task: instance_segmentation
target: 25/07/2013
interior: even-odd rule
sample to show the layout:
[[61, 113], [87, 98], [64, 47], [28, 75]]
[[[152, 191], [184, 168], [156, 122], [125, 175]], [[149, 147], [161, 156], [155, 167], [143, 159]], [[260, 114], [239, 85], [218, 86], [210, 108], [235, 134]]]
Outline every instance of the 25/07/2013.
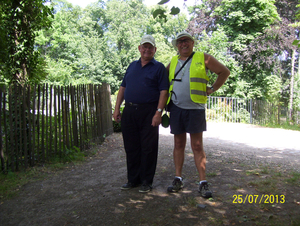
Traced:
[[252, 195], [246, 194], [248, 195], [233, 195], [233, 202], [231, 203], [238, 204], [243, 204], [248, 203], [253, 204], [251, 203], [257, 204], [255, 203], [262, 204], [276, 204], [281, 203], [281, 204], [285, 203], [285, 195], [269, 195], [265, 194], [259, 195]]

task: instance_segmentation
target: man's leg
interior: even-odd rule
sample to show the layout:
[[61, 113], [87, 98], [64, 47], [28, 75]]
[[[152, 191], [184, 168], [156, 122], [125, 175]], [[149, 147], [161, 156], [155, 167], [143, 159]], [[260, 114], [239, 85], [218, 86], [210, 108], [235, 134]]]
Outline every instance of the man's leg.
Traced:
[[181, 133], [183, 134], [178, 134], [174, 135], [174, 149], [173, 154], [175, 169], [175, 176], [180, 177], [182, 177], [182, 170], [184, 162], [184, 154], [186, 143], [186, 133]]
[[140, 178], [140, 160], [141, 152], [140, 135], [138, 130], [138, 126], [136, 124], [136, 112], [135, 108], [131, 107], [125, 107], [123, 112], [121, 124], [124, 146], [126, 154], [127, 170], [127, 172], [128, 182], [134, 185], [137, 185], [141, 183]]
[[206, 166], [206, 156], [203, 147], [203, 132], [199, 133], [190, 134], [191, 142], [191, 147], [194, 154], [194, 158], [195, 164], [199, 174], [200, 181], [206, 180], [205, 172]]
[[157, 163], [158, 151], [159, 131], [159, 127], [153, 127], [151, 124], [154, 113], [155, 115], [156, 109], [156, 105], [154, 109], [151, 105], [148, 110], [145, 106], [144, 113], [145, 114], [141, 114], [142, 119], [143, 119], [141, 124], [139, 125], [140, 129], [141, 127], [140, 132], [141, 154], [140, 173], [141, 182], [147, 184], [152, 185], [155, 174]]
[[212, 196], [212, 192], [209, 187], [209, 185], [206, 180], [205, 172], [206, 166], [206, 156], [203, 147], [203, 132], [199, 133], [190, 134], [191, 140], [191, 145], [194, 155], [194, 159], [199, 175], [200, 180], [199, 187], [199, 193], [200, 191], [202, 197], [207, 198], [213, 197]]
[[175, 178], [172, 183], [172, 185], [168, 187], [167, 191], [170, 192], [177, 192], [183, 188], [182, 175], [182, 171], [184, 160], [184, 154], [186, 143], [186, 133], [181, 133], [183, 134], [174, 135], [174, 149], [173, 154], [175, 169]]

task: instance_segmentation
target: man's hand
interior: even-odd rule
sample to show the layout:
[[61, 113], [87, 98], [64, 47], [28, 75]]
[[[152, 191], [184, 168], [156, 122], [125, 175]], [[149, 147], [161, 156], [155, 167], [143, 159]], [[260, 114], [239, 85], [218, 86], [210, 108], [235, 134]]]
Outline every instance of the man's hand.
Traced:
[[213, 90], [209, 87], [208, 86], [206, 90], [207, 96], [208, 96], [214, 92], [214, 90]]
[[151, 126], [152, 125], [154, 127], [159, 126], [161, 123], [161, 114], [163, 113], [156, 111], [155, 115], [153, 117]]
[[115, 109], [113, 115], [114, 120], [119, 123], [121, 120], [121, 113], [119, 109]]

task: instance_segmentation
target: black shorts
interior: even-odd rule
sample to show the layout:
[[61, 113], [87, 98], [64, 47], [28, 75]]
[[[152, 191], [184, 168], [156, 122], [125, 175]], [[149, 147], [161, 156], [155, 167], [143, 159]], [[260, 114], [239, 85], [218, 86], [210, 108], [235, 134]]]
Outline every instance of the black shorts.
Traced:
[[206, 131], [206, 120], [205, 109], [182, 109], [173, 104], [172, 103], [169, 109], [170, 113], [170, 121], [171, 133], [174, 134], [191, 133], [189, 134], [204, 132], [202, 131]]

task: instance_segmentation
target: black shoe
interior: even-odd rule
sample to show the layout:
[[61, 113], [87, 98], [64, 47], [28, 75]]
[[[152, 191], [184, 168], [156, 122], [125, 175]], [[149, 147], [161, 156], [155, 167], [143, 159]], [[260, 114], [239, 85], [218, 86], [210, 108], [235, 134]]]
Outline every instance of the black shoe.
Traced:
[[137, 187], [137, 185], [130, 182], [127, 183], [121, 186], [121, 190], [127, 190], [131, 189], [135, 187]]
[[143, 183], [139, 190], [139, 192], [144, 193], [150, 192], [152, 190], [152, 186], [149, 184], [144, 183], [144, 185]]
[[212, 192], [209, 188], [209, 184], [206, 182], [202, 182], [199, 186], [199, 193], [201, 193], [201, 196], [205, 198], [211, 198], [212, 196]]
[[179, 178], [175, 178], [172, 183], [172, 186], [169, 186], [167, 189], [168, 192], [177, 192], [182, 189], [183, 189], [183, 183]]

